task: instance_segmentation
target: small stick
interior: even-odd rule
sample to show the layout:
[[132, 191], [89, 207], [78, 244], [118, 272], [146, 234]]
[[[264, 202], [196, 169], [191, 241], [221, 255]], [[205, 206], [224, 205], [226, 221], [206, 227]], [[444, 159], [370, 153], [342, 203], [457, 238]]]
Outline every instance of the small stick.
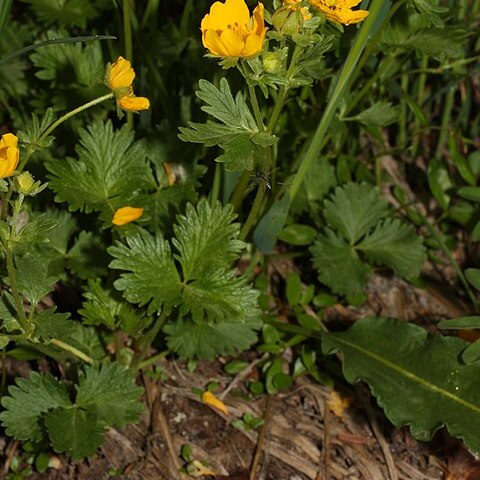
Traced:
[[9, 449], [7, 456], [6, 461], [3, 467], [3, 472], [0, 477], [6, 476], [8, 472], [15, 453], [18, 448], [19, 442], [18, 440], [15, 440]]
[[264, 450], [265, 436], [266, 431], [268, 426], [271, 415], [271, 407], [272, 397], [269, 395], [267, 399], [265, 411], [265, 421], [261, 428], [260, 432], [258, 436], [257, 443], [250, 473], [249, 480], [255, 480], [256, 476], [255, 474], [257, 469], [260, 462], [262, 451]]

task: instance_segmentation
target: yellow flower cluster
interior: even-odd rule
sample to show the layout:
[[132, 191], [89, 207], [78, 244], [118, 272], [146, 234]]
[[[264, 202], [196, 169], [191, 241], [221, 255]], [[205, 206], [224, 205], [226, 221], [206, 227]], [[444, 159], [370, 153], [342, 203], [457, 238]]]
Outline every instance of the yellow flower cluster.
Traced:
[[129, 61], [121, 56], [112, 64], [108, 64], [105, 77], [105, 82], [115, 95], [117, 104], [121, 109], [129, 111], [136, 111], [145, 110], [150, 107], [150, 103], [148, 99], [144, 97], [136, 97], [133, 92], [132, 84], [135, 77], [135, 73]]
[[301, 6], [302, 0], [283, 0], [283, 4], [284, 6], [288, 6], [291, 10], [298, 10], [302, 13], [304, 20], [308, 20], [312, 18], [312, 14], [307, 6]]
[[365, 10], [352, 10], [352, 8], [358, 5], [362, 0], [309, 0], [311, 5], [322, 12], [328, 20], [346, 25], [357, 23], [362, 21], [367, 17], [369, 12]]
[[0, 142], [0, 178], [2, 179], [13, 175], [18, 164], [19, 159], [18, 138], [14, 135], [10, 133], [6, 133], [1, 137]]
[[202, 43], [213, 55], [220, 57], [234, 57], [251, 58], [261, 53], [267, 29], [264, 24], [264, 7], [262, 3], [258, 4], [251, 17], [247, 6], [244, 0], [226, 0], [224, 4], [218, 1], [211, 6], [209, 14], [205, 15], [201, 23]]

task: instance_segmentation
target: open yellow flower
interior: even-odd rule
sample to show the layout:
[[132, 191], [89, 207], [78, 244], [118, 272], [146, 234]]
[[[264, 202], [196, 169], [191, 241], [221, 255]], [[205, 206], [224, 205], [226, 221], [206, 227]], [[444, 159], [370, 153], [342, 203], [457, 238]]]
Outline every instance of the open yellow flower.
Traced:
[[209, 14], [205, 15], [201, 23], [202, 39], [203, 45], [214, 55], [220, 57], [236, 57], [249, 58], [261, 53], [267, 29], [264, 24], [264, 7], [262, 3], [258, 4], [251, 17], [247, 6], [244, 0], [226, 0], [224, 4], [218, 1], [211, 6]]
[[121, 109], [129, 111], [136, 111], [145, 110], [150, 107], [150, 101], [145, 97], [136, 97], [133, 92], [132, 84], [135, 77], [135, 72], [131, 66], [130, 62], [121, 56], [112, 64], [108, 64], [105, 76], [105, 82], [115, 95], [117, 104]]
[[143, 208], [139, 208], [127, 206], [116, 210], [113, 217], [112, 222], [114, 225], [121, 226], [136, 220], [142, 216], [144, 210]]
[[14, 173], [19, 161], [18, 137], [10, 133], [6, 133], [1, 137], [0, 142], [0, 178], [5, 178], [10, 176]]
[[346, 25], [357, 23], [362, 21], [367, 17], [369, 12], [365, 10], [352, 10], [352, 8], [358, 5], [362, 0], [309, 0], [311, 5], [321, 11], [325, 16], [329, 20]]

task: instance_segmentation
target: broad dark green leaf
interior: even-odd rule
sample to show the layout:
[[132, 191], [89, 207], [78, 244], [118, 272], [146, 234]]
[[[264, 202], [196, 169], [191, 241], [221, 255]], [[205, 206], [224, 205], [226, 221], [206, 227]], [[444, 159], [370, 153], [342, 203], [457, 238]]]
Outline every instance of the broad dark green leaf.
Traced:
[[390, 420], [397, 426], [409, 425], [414, 437], [420, 440], [429, 440], [436, 431], [444, 425], [451, 435], [462, 439], [468, 448], [477, 454], [480, 453], [480, 391], [478, 387], [478, 367], [459, 363], [460, 354], [469, 344], [455, 337], [444, 337], [438, 334], [431, 336], [421, 327], [396, 320], [369, 318], [358, 321], [346, 332], [323, 335], [322, 350], [326, 355], [339, 351], [343, 353], [343, 371], [346, 379], [351, 383], [365, 381], [370, 385], [372, 392]]
[[2, 398], [1, 403], [5, 410], [0, 413], [0, 419], [8, 434], [19, 440], [25, 441], [30, 440], [36, 442], [41, 441], [44, 437], [44, 430], [40, 420], [42, 415], [51, 409], [59, 407], [70, 407], [71, 403], [64, 385], [59, 382], [50, 374], [40, 374], [32, 371], [27, 379], [21, 378], [16, 378], [16, 385], [8, 387], [8, 395]]

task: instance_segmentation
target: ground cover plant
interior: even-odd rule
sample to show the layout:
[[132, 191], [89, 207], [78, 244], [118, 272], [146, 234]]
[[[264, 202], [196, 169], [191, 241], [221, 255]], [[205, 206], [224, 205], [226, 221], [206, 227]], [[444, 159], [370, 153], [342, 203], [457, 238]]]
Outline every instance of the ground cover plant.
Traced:
[[[480, 327], [478, 312], [480, 222], [479, 218], [480, 130], [478, 77], [480, 9], [479, 0], [371, 0], [173, 1], [24, 0], [3, 2], [0, 8], [0, 122], [1, 260], [0, 342], [2, 361], [0, 422], [5, 435], [24, 443], [39, 472], [45, 470], [52, 451], [76, 461], [93, 456], [103, 444], [108, 428], [122, 428], [140, 419], [145, 402], [139, 377], [147, 372], [160, 383], [169, 381], [157, 368], [164, 362], [184, 361], [193, 372], [200, 362], [222, 358], [226, 373], [242, 375], [258, 367], [258, 378], [244, 384], [247, 399], [288, 391], [302, 375], [329, 387], [365, 382], [389, 421], [396, 427], [408, 426], [414, 438], [428, 442], [442, 427], [474, 454], [480, 454], [480, 345], [475, 330]], [[464, 314], [433, 323], [368, 315], [348, 325], [328, 315], [333, 304], [352, 310], [367, 303], [369, 281], [376, 277], [398, 278], [420, 289], [442, 281], [462, 303]], [[182, 459], [180, 475], [215, 476], [185, 448], [172, 454]], [[192, 391], [204, 402], [226, 414], [228, 404], [212, 382]], [[247, 431], [260, 428], [265, 419], [244, 415], [232, 424]], [[278, 259], [288, 259], [290, 267], [283, 279], [271, 274]], [[11, 468], [12, 457], [4, 474], [21, 479], [31, 471]]]

